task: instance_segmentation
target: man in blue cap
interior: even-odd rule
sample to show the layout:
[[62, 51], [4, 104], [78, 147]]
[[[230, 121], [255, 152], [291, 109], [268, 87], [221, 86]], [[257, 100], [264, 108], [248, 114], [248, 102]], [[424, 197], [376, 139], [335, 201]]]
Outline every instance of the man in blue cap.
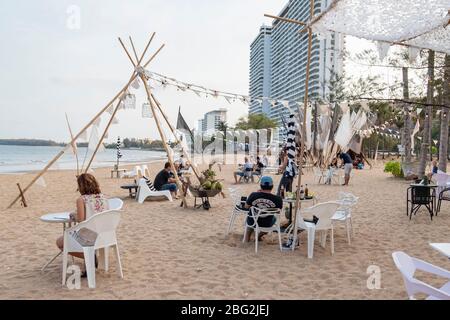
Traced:
[[[247, 198], [245, 206], [246, 209], [250, 209], [251, 207], [255, 207], [261, 209], [282, 209], [283, 205], [283, 201], [281, 197], [272, 193], [273, 187], [273, 181], [271, 177], [267, 176], [263, 176], [260, 181], [260, 191], [254, 192]], [[261, 227], [271, 227], [275, 222], [275, 218], [271, 216], [267, 217], [261, 218], [258, 219], [258, 225]], [[253, 231], [250, 227], [247, 231], [245, 241], [248, 242]], [[250, 225], [254, 224], [253, 223], [253, 218], [250, 218], [250, 212], [246, 222]]]

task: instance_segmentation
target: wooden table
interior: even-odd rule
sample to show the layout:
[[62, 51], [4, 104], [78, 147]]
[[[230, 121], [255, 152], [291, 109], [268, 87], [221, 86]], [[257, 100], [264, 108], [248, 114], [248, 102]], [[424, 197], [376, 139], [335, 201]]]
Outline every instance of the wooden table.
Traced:
[[430, 243], [430, 245], [431, 247], [447, 257], [448, 258], [450, 259], [450, 243]]
[[137, 196], [138, 186], [137, 184], [128, 184], [130, 185], [125, 185], [121, 186], [121, 189], [124, 189], [129, 191], [129, 194], [130, 198], [135, 198]]

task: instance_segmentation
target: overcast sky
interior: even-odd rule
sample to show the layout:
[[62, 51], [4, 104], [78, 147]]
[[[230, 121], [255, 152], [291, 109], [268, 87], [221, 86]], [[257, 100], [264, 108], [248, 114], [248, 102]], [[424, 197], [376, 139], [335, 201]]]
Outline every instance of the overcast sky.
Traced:
[[[136, 0], [130, 1], [108, 0], [35, 0], [0, 1], [0, 35], [2, 42], [0, 53], [1, 86], [0, 113], [0, 138], [37, 138], [67, 141], [69, 136], [64, 114], [68, 114], [73, 130], [77, 131], [120, 90], [131, 74], [132, 68], [117, 39], [132, 36], [139, 51], [143, 48], [152, 31], [157, 33], [151, 49], [151, 53], [164, 42], [166, 47], [148, 69], [185, 81], [220, 90], [248, 94], [249, 47], [263, 23], [270, 24], [270, 19], [264, 18], [263, 13], [277, 14], [287, 2], [274, 0]], [[205, 112], [224, 106], [229, 109], [229, 123], [233, 124], [240, 116], [247, 114], [248, 106], [238, 103], [230, 105], [222, 99], [199, 98], [192, 93], [179, 92], [173, 89], [158, 89], [155, 93], [167, 111], [172, 121], [176, 121], [177, 110], [180, 105], [189, 125], [194, 127]], [[112, 141], [119, 135], [123, 137], [158, 138], [153, 119], [142, 119], [140, 107], [145, 98], [142, 93], [138, 95], [138, 109], [118, 112], [119, 124], [111, 128], [108, 140]], [[78, 8], [80, 13], [80, 28], [76, 28], [76, 16]]]

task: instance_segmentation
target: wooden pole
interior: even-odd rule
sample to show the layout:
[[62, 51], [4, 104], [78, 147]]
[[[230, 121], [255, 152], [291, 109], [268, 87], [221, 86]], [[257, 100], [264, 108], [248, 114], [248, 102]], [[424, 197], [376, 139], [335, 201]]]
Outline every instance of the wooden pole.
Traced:
[[187, 204], [184, 193], [182, 192], [183, 188], [175, 167], [172, 155], [170, 151], [164, 134], [162, 130], [156, 110], [155, 106], [151, 98], [151, 92], [147, 83], [146, 75], [140, 74], [141, 79], [144, 83], [144, 85], [147, 95], [148, 100], [150, 104], [157, 128], [161, 138], [168, 157], [169, 162], [181, 195], [182, 199], [183, 206], [187, 208]]
[[130, 35], [129, 38], [132, 48], [136, 61], [137, 64], [139, 61], [139, 59], [137, 55], [136, 49], [134, 45], [134, 43]]
[[[78, 176], [80, 171], [79, 168], [79, 163], [78, 152], [76, 144], [76, 141], [72, 146], [73, 151], [76, 158], [77, 176]], [[72, 132], [68, 117], [66, 112], [66, 114], [65, 114], [68, 127], [71, 138], [72, 140], [73, 138], [73, 132]]]
[[296, 24], [304, 26], [308, 25], [307, 24], [307, 23], [292, 19], [288, 18], [281, 17], [268, 14], [264, 14], [265, 17], [273, 18], [273, 19], [282, 21]]
[[[175, 129], [170, 122], [167, 116], [163, 110], [159, 102], [154, 96], [152, 93], [151, 96], [160, 112], [175, 138], [176, 142], [181, 145], [181, 142], [176, 135], [175, 130]], [[190, 162], [193, 169], [194, 173], [200, 183], [200, 176], [195, 167], [194, 163], [192, 162], [190, 157], [187, 151], [183, 148], [182, 149], [183, 155], [184, 155], [189, 162]]]
[[[108, 108], [129, 86], [138, 76], [134, 71], [128, 82], [106, 105], [103, 109], [98, 112], [87, 125], [81, 129], [79, 133], [73, 138], [71, 142], [67, 145], [41, 170], [23, 190], [24, 195], [34, 183], [52, 167], [55, 162], [62, 156], [72, 143], [76, 142], [77, 139], [98, 119]], [[141, 59], [142, 60], [155, 34], [153, 33], [145, 48], [144, 53]], [[11, 208], [20, 198], [20, 195], [18, 195], [7, 208]], [[163, 46], [157, 51], [159, 52], [163, 47]], [[156, 54], [151, 58], [153, 59]], [[150, 60], [147, 64], [151, 61]]]
[[[155, 105], [152, 99], [152, 94], [148, 85], [146, 75], [142, 73], [138, 74], [144, 85], [145, 90], [147, 95], [147, 99], [151, 107], [152, 113], [160, 136], [163, 143], [164, 148], [167, 154], [169, 162], [181, 195], [182, 199], [182, 203], [184, 207], [187, 207], [187, 203], [183, 192], [180, 192], [183, 190], [181, 181], [180, 180], [176, 169], [174, 163], [173, 158], [168, 146], [167, 141], [161, 126], [156, 109]], [[134, 65], [133, 59], [131, 57], [127, 49], [119, 37], [119, 41], [130, 60], [133, 65]], [[156, 55], [163, 48], [161, 47], [151, 58], [148, 63], [153, 60]]]
[[[294, 234], [293, 237], [292, 250], [296, 250], [295, 249], [297, 238], [297, 214], [299, 209], [301, 209], [300, 196], [300, 189], [302, 181], [303, 163], [303, 158], [305, 150], [306, 126], [306, 117], [308, 101], [309, 89], [310, 65], [311, 60], [312, 42], [312, 31], [309, 27], [308, 34], [308, 45], [307, 60], [305, 80], [304, 104], [303, 117], [302, 137], [300, 151], [299, 168], [296, 195], [295, 210], [293, 214], [294, 217], [293, 222], [293, 230]], [[314, 0], [310, 0], [310, 15], [312, 20], [314, 12]]]
[[119, 99], [111, 117], [99, 141], [88, 163], [84, 172], [87, 173], [104, 139], [111, 125], [114, 120], [116, 114], [119, 109], [120, 105], [122, 101], [123, 100]]
[[21, 199], [22, 205], [25, 207], [27, 207], [27, 203], [23, 192], [21, 188], [20, 183], [17, 183], [17, 184], [19, 191]]

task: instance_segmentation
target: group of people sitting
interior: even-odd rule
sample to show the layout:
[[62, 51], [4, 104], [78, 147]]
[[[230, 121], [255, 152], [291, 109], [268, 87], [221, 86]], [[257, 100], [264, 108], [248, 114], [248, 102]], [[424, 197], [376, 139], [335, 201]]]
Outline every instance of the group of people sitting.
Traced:
[[265, 155], [262, 160], [258, 155], [255, 162], [251, 162], [248, 157], [244, 157], [244, 164], [240, 165], [240, 168], [236, 171], [234, 173], [235, 184], [236, 184], [240, 183], [242, 179], [246, 176], [253, 182], [254, 182], [254, 176], [261, 176], [264, 168], [267, 167], [267, 158]]

